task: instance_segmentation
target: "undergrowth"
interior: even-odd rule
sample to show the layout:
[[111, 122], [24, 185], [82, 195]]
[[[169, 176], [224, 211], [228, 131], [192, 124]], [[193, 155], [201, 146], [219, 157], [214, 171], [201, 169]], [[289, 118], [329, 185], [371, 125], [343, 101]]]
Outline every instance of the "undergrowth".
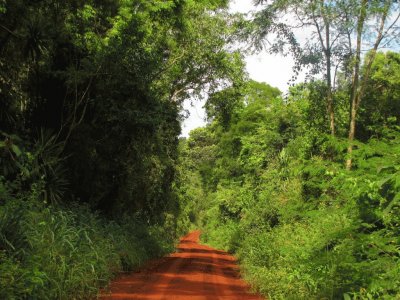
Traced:
[[[243, 205], [237, 217], [227, 216], [225, 209], [235, 212], [231, 205], [215, 200], [203, 217], [203, 242], [236, 253], [240, 261], [245, 277], [257, 290], [270, 299], [400, 299], [399, 224], [400, 179], [399, 170], [400, 137], [396, 133], [387, 141], [372, 140], [367, 144], [359, 144], [355, 153], [356, 169], [350, 172], [343, 169], [343, 164], [324, 159], [321, 154], [299, 161], [299, 152], [307, 150], [299, 148], [300, 140], [293, 141], [298, 147], [286, 147], [291, 162], [282, 169], [279, 159], [271, 163], [271, 168], [262, 171], [260, 193], [254, 185], [251, 189], [245, 185], [230, 184], [229, 188], [242, 200], [245, 193], [253, 195], [247, 204]], [[238, 202], [221, 184], [211, 197]], [[320, 146], [327, 148], [332, 141], [325, 140]], [[257, 178], [253, 178], [255, 184], [260, 184]], [[340, 148], [340, 142], [333, 143]]]
[[139, 211], [135, 213], [127, 209], [123, 214], [106, 214], [96, 210], [88, 204], [73, 202], [74, 196], [68, 189], [68, 182], [65, 178], [65, 158], [62, 153], [63, 144], [56, 141], [55, 137], [42, 134], [40, 140], [33, 145], [16, 136], [3, 133], [4, 141], [0, 141], [0, 169], [4, 172], [0, 179], [0, 299], [88, 299], [95, 298], [100, 288], [105, 288], [113, 277], [121, 272], [134, 270], [150, 259], [173, 251], [176, 238], [176, 223], [171, 212], [165, 211], [152, 221]]
[[130, 218], [123, 218], [117, 222], [108, 220], [98, 214], [94, 213], [87, 207], [80, 205], [59, 206], [55, 205], [47, 205], [38, 201], [35, 188], [24, 196], [20, 195], [15, 197], [8, 194], [4, 181], [1, 186], [2, 199], [0, 203], [0, 299], [86, 299], [95, 298], [100, 288], [106, 286], [112, 278], [122, 271], [133, 270], [150, 258], [161, 256], [173, 250], [174, 240], [170, 230], [166, 230], [159, 226], [143, 225], [140, 219]]
[[196, 189], [194, 204], [186, 205], [185, 209], [190, 212], [203, 232], [201, 241], [217, 248], [224, 249], [238, 256], [245, 278], [254, 288], [268, 299], [340, 299], [351, 300], [372, 299], [400, 299], [400, 130], [395, 117], [386, 119], [385, 125], [379, 125], [372, 135], [356, 141], [352, 152], [353, 166], [351, 170], [346, 169], [348, 140], [344, 137], [333, 137], [312, 122], [319, 121], [311, 110], [320, 103], [309, 98], [293, 100], [289, 94], [287, 101], [267, 98], [270, 87], [264, 84], [265, 96], [259, 86], [245, 98], [246, 102], [233, 113], [228, 125], [214, 121], [206, 127], [192, 131], [188, 140], [182, 142], [183, 165], [189, 166], [186, 175], [197, 178], [189, 180], [187, 190]]

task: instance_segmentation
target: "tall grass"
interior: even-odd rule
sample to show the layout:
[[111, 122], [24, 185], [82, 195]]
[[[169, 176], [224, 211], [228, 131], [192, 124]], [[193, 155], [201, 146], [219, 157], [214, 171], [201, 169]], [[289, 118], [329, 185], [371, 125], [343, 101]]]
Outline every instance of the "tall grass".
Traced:
[[73, 205], [68, 208], [64, 207], [48, 206], [32, 199], [34, 194], [24, 199], [9, 197], [0, 200], [0, 299], [86, 299], [95, 298], [99, 288], [107, 285], [111, 278], [120, 272], [134, 269], [152, 257], [159, 256], [172, 251], [174, 242], [172, 231], [159, 226], [145, 226], [139, 219], [131, 218], [125, 218], [119, 223], [107, 220], [84, 206]]

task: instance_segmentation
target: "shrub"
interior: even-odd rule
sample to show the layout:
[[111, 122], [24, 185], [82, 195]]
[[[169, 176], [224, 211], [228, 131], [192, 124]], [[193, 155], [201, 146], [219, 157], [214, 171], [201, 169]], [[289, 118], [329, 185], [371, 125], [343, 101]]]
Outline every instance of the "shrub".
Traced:
[[136, 268], [152, 257], [163, 255], [173, 249], [174, 241], [161, 226], [146, 226], [136, 219], [125, 219], [120, 224], [114, 221], [109, 221], [84, 206], [74, 205], [68, 207], [46, 206], [30, 199], [9, 199], [0, 206], [0, 274], [0, 299], [85, 299], [96, 296], [99, 288], [107, 285], [111, 278], [120, 272], [132, 270]]

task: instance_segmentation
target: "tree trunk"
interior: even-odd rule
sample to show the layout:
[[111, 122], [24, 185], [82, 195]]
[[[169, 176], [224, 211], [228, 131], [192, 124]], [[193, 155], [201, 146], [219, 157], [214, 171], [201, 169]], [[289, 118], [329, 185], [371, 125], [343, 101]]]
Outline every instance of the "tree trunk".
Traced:
[[328, 86], [328, 94], [327, 96], [328, 112], [330, 120], [330, 127], [331, 135], [334, 136], [335, 136], [335, 119], [333, 101], [333, 94], [330, 88]]
[[351, 96], [351, 106], [350, 121], [348, 141], [349, 141], [348, 152], [348, 158], [346, 162], [346, 169], [350, 170], [352, 166], [352, 159], [353, 143], [355, 136], [357, 114], [369, 77], [372, 66], [374, 60], [380, 43], [385, 35], [383, 31], [384, 31], [385, 24], [390, 6], [390, 0], [386, 4], [385, 9], [382, 13], [381, 21], [376, 40], [368, 58], [368, 62], [366, 66], [363, 80], [360, 88], [359, 78], [361, 45], [362, 33], [367, 11], [367, 0], [363, 0], [361, 8], [360, 16], [357, 27], [357, 41], [356, 60]]
[[353, 143], [355, 135], [356, 124], [357, 110], [357, 96], [356, 96], [354, 97], [353, 97], [351, 105], [350, 120], [349, 133], [348, 137], [349, 143], [347, 151], [348, 158], [346, 162], [346, 170], [350, 170], [352, 166], [352, 159]]
[[332, 80], [331, 69], [332, 67], [331, 58], [330, 27], [330, 20], [325, 10], [324, 1], [320, 0], [320, 6], [324, 23], [325, 29], [325, 44], [322, 36], [321, 30], [315, 20], [314, 21], [316, 25], [321, 45], [323, 49], [326, 61], [326, 72], [327, 94], [327, 112], [329, 120], [330, 131], [332, 136], [335, 136], [335, 119], [333, 98], [332, 87]]
[[355, 131], [357, 112], [357, 101], [359, 89], [359, 77], [361, 57], [361, 48], [362, 34], [367, 11], [367, 6], [368, 0], [363, 0], [361, 4], [361, 8], [360, 15], [357, 22], [357, 30], [356, 53], [352, 84], [351, 93], [351, 102], [350, 123], [348, 139], [348, 150], [347, 152], [348, 158], [346, 162], [346, 169], [350, 170], [352, 166], [352, 160], [353, 142], [355, 135]]
[[330, 38], [330, 28], [329, 23], [326, 19], [325, 23], [326, 29], [326, 50], [327, 72], [327, 90], [328, 88], [327, 95], [327, 110], [330, 122], [330, 127], [331, 135], [335, 137], [335, 119], [334, 110], [333, 97], [332, 88], [331, 67], [331, 59]]

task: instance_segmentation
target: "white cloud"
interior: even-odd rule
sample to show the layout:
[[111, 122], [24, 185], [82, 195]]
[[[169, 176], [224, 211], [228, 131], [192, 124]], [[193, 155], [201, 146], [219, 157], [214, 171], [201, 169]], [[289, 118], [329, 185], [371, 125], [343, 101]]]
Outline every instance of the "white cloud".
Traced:
[[247, 13], [256, 9], [255, 7], [250, 0], [232, 0], [230, 4], [229, 10], [233, 13]]
[[280, 89], [281, 91], [286, 92], [288, 88], [288, 84], [287, 83], [291, 77], [292, 73], [293, 61], [290, 57], [284, 57], [280, 55], [270, 55], [266, 53], [259, 53], [259, 54], [246, 57], [246, 67], [248, 72], [251, 79], [261, 82], [264, 82], [269, 84]]

